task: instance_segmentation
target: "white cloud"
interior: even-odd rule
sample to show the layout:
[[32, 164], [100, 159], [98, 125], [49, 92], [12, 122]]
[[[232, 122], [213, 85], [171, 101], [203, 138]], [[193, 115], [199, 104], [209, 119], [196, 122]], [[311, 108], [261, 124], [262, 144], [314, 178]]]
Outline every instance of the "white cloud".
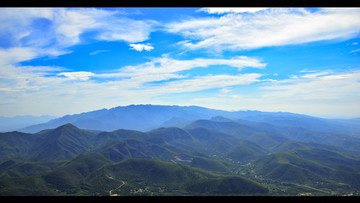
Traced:
[[109, 73], [97, 74], [93, 77], [115, 79], [120, 79], [122, 78], [128, 81], [137, 81], [133, 84], [139, 85], [147, 82], [158, 81], [163, 81], [171, 79], [176, 79], [188, 77], [188, 75], [183, 75], [180, 71], [190, 71], [191, 69], [200, 67], [205, 68], [209, 68], [213, 65], [219, 65], [230, 66], [227, 68], [236, 68], [240, 71], [243, 67], [259, 68], [263, 68], [268, 64], [262, 63], [259, 59], [248, 57], [242, 56], [234, 57], [229, 59], [205, 58], [198, 58], [190, 60], [178, 60], [170, 58], [165, 55], [162, 57], [154, 58], [149, 62], [144, 63], [136, 66], [127, 66], [122, 68], [115, 72]]
[[172, 82], [164, 83], [156, 87], [151, 87], [150, 90], [162, 93], [160, 94], [175, 93], [194, 92], [208, 89], [217, 88], [223, 88], [231, 86], [246, 85], [259, 81], [258, 78], [261, 77], [261, 74], [252, 73], [252, 74], [225, 75], [215, 75], [199, 76], [192, 79], [178, 80]]
[[111, 41], [124, 41], [132, 43], [140, 42], [144, 41], [148, 39], [150, 34], [158, 24], [156, 21], [150, 20], [145, 20], [143, 21], [130, 19], [125, 17], [121, 18], [117, 17], [116, 19], [112, 17], [109, 19], [105, 19], [101, 22], [104, 23], [100, 27], [100, 33], [96, 38], [100, 40]]
[[355, 71], [341, 72], [325, 71], [315, 72], [312, 74], [298, 74], [296, 78], [292, 78], [273, 81], [259, 81], [256, 86], [249, 90], [238, 89], [235, 87], [231, 88], [231, 95], [224, 87], [225, 91], [220, 90], [219, 95], [212, 94], [198, 95], [195, 97], [187, 98], [180, 102], [184, 105], [196, 104], [212, 108], [219, 108], [229, 110], [256, 110], [272, 112], [282, 111], [283, 112], [291, 112], [329, 118], [351, 118], [358, 117], [360, 113], [360, 70]]
[[[30, 40], [37, 30], [32, 28], [32, 24], [35, 19], [52, 19], [52, 13], [46, 8], [0, 8], [0, 33], [2, 37], [6, 37], [7, 42], [11, 46], [21, 46], [23, 42], [21, 42], [22, 39], [27, 38]], [[44, 38], [41, 40], [46, 41], [46, 39]], [[44, 32], [41, 34], [45, 34]]]
[[[51, 55], [51, 53], [68, 53], [67, 48], [77, 44], [81, 43], [80, 36], [87, 32], [92, 32], [96, 33], [94, 38], [98, 40], [113, 41], [125, 41], [131, 43], [141, 42], [148, 39], [151, 32], [157, 24], [157, 21], [147, 20], [136, 20], [127, 18], [120, 10], [105, 10], [93, 8], [0, 8], [0, 34], [10, 47], [31, 47], [36, 51], [33, 58], [38, 57], [39, 53]], [[42, 26], [37, 26], [39, 24]]]
[[72, 80], [83, 80], [81, 81], [89, 80], [91, 75], [92, 76], [95, 75], [94, 73], [90, 72], [83, 71], [80, 71], [76, 72], [64, 72], [56, 74], [59, 76], [64, 76]]
[[259, 11], [265, 10], [268, 8], [260, 7], [217, 7], [212, 7], [208, 8], [202, 8], [198, 10], [200, 11], [207, 12], [207, 13], [212, 14], [216, 14], [233, 13], [247, 13], [245, 12], [251, 13], [255, 13]]
[[[0, 48], [0, 105], [7, 104], [13, 104], [16, 106], [2, 106], [1, 113], [15, 114], [23, 114], [30, 111], [29, 114], [40, 115], [45, 112], [46, 107], [51, 110], [51, 104], [55, 105], [60, 101], [66, 101], [71, 103], [70, 95], [75, 92], [84, 97], [81, 98], [92, 98], [95, 94], [104, 95], [94, 89], [90, 90], [89, 87], [99, 87], [104, 88], [112, 83], [96, 83], [91, 81], [91, 77], [96, 75], [94, 73], [82, 71], [76, 72], [72, 72], [61, 67], [39, 66], [23, 66], [19, 65], [20, 62], [30, 60], [41, 57], [54, 57], [68, 53], [68, 48], [81, 42], [80, 36], [89, 31], [93, 31], [97, 40], [121, 40], [132, 43], [140, 42], [147, 39], [153, 26], [156, 21], [142, 21], [129, 19], [122, 15], [118, 10], [114, 11], [89, 8], [0, 8], [0, 35], [8, 48]], [[65, 112], [60, 105], [58, 112], [73, 113], [72, 111]], [[101, 52], [97, 51], [90, 54], [96, 54]], [[33, 107], [37, 106], [40, 108], [32, 108]], [[111, 91], [110, 95], [115, 93]], [[83, 86], [86, 82], [87, 86]], [[75, 91], [78, 87], [79, 91]]]
[[[150, 61], [136, 66], [127, 66], [122, 68], [115, 72], [92, 75], [93, 77], [102, 78], [113, 81], [117, 86], [125, 87], [122, 89], [131, 89], [134, 91], [142, 91], [138, 94], [147, 95], [159, 95], [167, 93], [193, 92], [206, 89], [227, 87], [233, 85], [242, 85], [257, 81], [256, 78], [260, 77], [260, 74], [235, 75], [219, 75], [197, 76], [191, 79], [191, 69], [200, 67], [205, 68], [210, 68], [211, 65], [221, 65], [230, 66], [227, 68], [236, 68], [240, 71], [243, 67], [262, 68], [267, 64], [262, 63], [257, 59], [248, 57], [240, 56], [228, 59], [197, 58], [192, 60], [176, 60], [165, 55], [159, 58], [154, 58]], [[182, 71], [186, 71], [190, 71], [186, 74], [180, 72]], [[161, 82], [159, 83], [152, 83], [154, 82]]]
[[178, 22], [174, 22], [167, 25], [167, 31], [180, 34], [187, 38], [181, 45], [190, 49], [211, 48], [217, 50], [231, 49], [233, 50], [252, 49], [264, 47], [285, 45], [298, 44], [323, 40], [327, 40], [343, 38], [348, 38], [360, 32], [360, 9], [356, 8], [334, 8], [322, 9], [312, 12], [302, 8], [272, 8], [249, 15], [244, 15], [241, 13], [231, 13], [217, 17], [213, 17], [192, 18]]
[[232, 91], [231, 90], [231, 89], [224, 87], [226, 88], [223, 88], [219, 91], [222, 93], [226, 94]]
[[77, 9], [65, 9], [59, 10], [55, 9], [51, 10], [55, 13], [56, 18], [54, 20], [57, 34], [62, 36], [61, 40], [67, 40], [70, 46], [79, 42], [79, 36], [86, 31], [97, 31], [95, 38], [99, 40], [112, 41], [124, 41], [132, 43], [136, 42], [140, 42], [148, 39], [149, 35], [153, 28], [157, 23], [156, 21], [148, 20], [141, 21], [128, 18], [122, 15], [123, 13], [118, 10], [113, 11], [90, 8], [81, 8]]
[[8, 64], [14, 64], [23, 61], [33, 59], [33, 58], [39, 56], [36, 54], [36, 50], [33, 48], [25, 47], [27, 48], [16, 47], [12, 47], [14, 48], [1, 49], [0, 47], [0, 64], [3, 65]]
[[[35, 48], [25, 47], [14, 47], [12, 48], [4, 49], [0, 49], [0, 87], [2, 95], [1, 96], [8, 95], [9, 92], [16, 92], [37, 91], [50, 85], [56, 85], [55, 79], [52, 84], [46, 82], [52, 80], [52, 77], [47, 77], [52, 75], [57, 72], [64, 71], [65, 69], [61, 67], [51, 66], [22, 66], [18, 65], [19, 62], [43, 55], [42, 51]], [[9, 95], [9, 97], [15, 97], [10, 95]]]
[[356, 49], [349, 52], [350, 53], [355, 53], [360, 51], [360, 49]]
[[133, 49], [137, 51], [141, 51], [140, 52], [144, 50], [149, 51], [153, 50], [155, 48], [149, 44], [130, 44], [129, 46]]
[[320, 116], [337, 116], [341, 115], [347, 117], [358, 116], [360, 112], [360, 107], [358, 103], [360, 100], [360, 70], [340, 73], [329, 71], [324, 71], [301, 75], [297, 75], [297, 77], [276, 81], [261, 87], [262, 91], [263, 91], [261, 99], [251, 102], [254, 106], [258, 105], [267, 110], [276, 111], [288, 111]]
[[[50, 110], [53, 114], [60, 115], [78, 113], [108, 107], [106, 108], [132, 103], [136, 104], [140, 101], [152, 103], [154, 101], [161, 101], [156, 98], [175, 93], [189, 93], [216, 88], [228, 88], [239, 85], [246, 85], [258, 81], [260, 74], [213, 75], [197, 76], [191, 75], [191, 69], [200, 67], [205, 68], [211, 68], [212, 65], [223, 65], [229, 68], [240, 70], [245, 67], [262, 68], [267, 66], [259, 60], [254, 58], [240, 56], [227, 59], [215, 58], [198, 58], [191, 60], [178, 60], [165, 56], [157, 58], [152, 58], [150, 62], [145, 63], [135, 66], [127, 66], [114, 72], [104, 73], [95, 73], [84, 71], [73, 71], [60, 67], [17, 66], [11, 63], [0, 65], [0, 71], [5, 74], [0, 74], [0, 103], [4, 108], [1, 109], [3, 115], [29, 114], [36, 115], [47, 114]], [[21, 51], [3, 52], [8, 54], [2, 58], [13, 57], [12, 62], [21, 60], [28, 57], [25, 53], [31, 54], [31, 50], [24, 50], [23, 56]], [[186, 75], [180, 71], [190, 71]]]
[[159, 58], [154, 58], [151, 62], [143, 64], [139, 66], [133, 67], [135, 66], [130, 66], [126, 67], [122, 70], [124, 73], [129, 72], [140, 72], [145, 74], [154, 73], [152, 74], [165, 73], [172, 73], [187, 70], [198, 67], [202, 67], [206, 68], [212, 65], [225, 65], [236, 68], [240, 71], [241, 69], [245, 67], [259, 68], [263, 68], [268, 64], [264, 63], [261, 63], [259, 59], [243, 56], [239, 56], [228, 59], [214, 58], [197, 58], [190, 60], [178, 60], [170, 58], [166, 56]]

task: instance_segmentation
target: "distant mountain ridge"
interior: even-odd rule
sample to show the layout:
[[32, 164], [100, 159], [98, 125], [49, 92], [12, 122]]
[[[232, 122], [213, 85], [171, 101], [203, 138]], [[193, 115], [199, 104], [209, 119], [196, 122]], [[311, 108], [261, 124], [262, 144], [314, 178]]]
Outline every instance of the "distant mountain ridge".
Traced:
[[22, 132], [33, 133], [46, 129], [56, 128], [67, 123], [70, 123], [80, 128], [85, 129], [104, 131], [111, 131], [121, 129], [125, 129], [143, 131], [148, 131], [155, 128], [162, 127], [182, 127], [196, 120], [203, 119], [221, 119], [221, 117], [226, 119], [251, 121], [267, 123], [275, 126], [286, 127], [303, 127], [312, 130], [318, 130], [330, 132], [343, 132], [358, 135], [360, 132], [360, 128], [357, 124], [359, 119], [328, 119], [320, 118], [299, 114], [283, 112], [240, 111], [228, 111], [212, 109], [197, 106], [155, 105], [130, 105], [116, 107], [109, 109], [104, 109], [65, 116], [48, 121], [48, 122], [30, 126], [17, 130]]
[[171, 106], [152, 105], [132, 105], [128, 106], [121, 106], [109, 109], [104, 109], [78, 114], [64, 116], [60, 118], [51, 120], [46, 123], [34, 125], [19, 130], [23, 132], [37, 132], [41, 130], [54, 128], [69, 123], [83, 129], [89, 129], [105, 131], [111, 131], [119, 129], [125, 129], [145, 131], [159, 127], [164, 123], [177, 117], [183, 119], [196, 120], [202, 118], [207, 118], [212, 115], [217, 114], [223, 111], [217, 110], [213, 110], [200, 107], [191, 106], [189, 107]]

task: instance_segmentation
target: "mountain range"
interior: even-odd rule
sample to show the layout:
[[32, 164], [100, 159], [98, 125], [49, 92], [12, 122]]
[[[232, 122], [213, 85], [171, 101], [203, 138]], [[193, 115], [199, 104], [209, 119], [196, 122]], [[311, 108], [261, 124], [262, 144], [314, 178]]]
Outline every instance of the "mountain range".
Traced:
[[356, 124], [357, 119], [326, 119], [297, 114], [279, 112], [275, 113], [252, 111], [243, 111], [231, 112], [192, 106], [131, 105], [126, 107], [120, 107], [61, 117], [48, 122], [27, 127], [19, 131], [0, 133], [0, 195], [10, 196], [25, 195], [66, 195], [87, 196], [98, 195], [102, 196], [129, 195], [298, 195], [304, 194], [323, 195], [360, 195], [360, 139], [359, 128]]
[[360, 118], [350, 119], [327, 119], [285, 112], [272, 112], [250, 111], [228, 111], [211, 109], [197, 106], [181, 106], [159, 105], [130, 105], [128, 106], [121, 106], [109, 109], [104, 109], [72, 115], [68, 115], [45, 122], [18, 129], [17, 131], [34, 133], [46, 129], [55, 128], [65, 124], [70, 123], [80, 128], [104, 131], [111, 131], [119, 129], [125, 129], [145, 131], [160, 127], [168, 127], [173, 126], [182, 127], [196, 120], [203, 119], [210, 119], [218, 116], [229, 119], [236, 120], [252, 121], [270, 124], [281, 127], [301, 127], [309, 129], [330, 132], [348, 133], [354, 135], [359, 135], [360, 131], [360, 126], [358, 125]]

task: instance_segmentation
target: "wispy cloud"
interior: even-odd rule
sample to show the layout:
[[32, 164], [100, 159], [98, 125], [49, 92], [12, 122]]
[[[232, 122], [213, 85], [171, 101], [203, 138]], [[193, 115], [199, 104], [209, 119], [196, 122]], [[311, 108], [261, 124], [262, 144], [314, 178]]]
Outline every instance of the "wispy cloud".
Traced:
[[239, 56], [228, 59], [218, 58], [197, 58], [190, 60], [179, 60], [171, 58], [166, 55], [161, 56], [163, 57], [154, 58], [149, 62], [144, 63], [136, 66], [127, 66], [120, 69], [111, 73], [96, 74], [96, 77], [109, 78], [136, 77], [134, 76], [152, 76], [155, 78], [159, 77], [159, 75], [167, 75], [170, 77], [179, 76], [180, 72], [200, 67], [204, 68], [208, 68], [213, 65], [221, 65], [228, 66], [228, 68], [235, 68], [241, 71], [244, 67], [257, 68], [265, 68], [267, 64], [262, 62], [258, 59], [244, 56]]
[[245, 12], [252, 13], [256, 13], [256, 12], [268, 9], [269, 8], [261, 7], [218, 7], [220, 8], [215, 7], [212, 7], [208, 8], [203, 8], [199, 9], [199, 11], [208, 12], [206, 13], [212, 14], [216, 14], [233, 13], [247, 13]]
[[[1, 8], [0, 21], [0, 33], [3, 39], [7, 41], [9, 47], [31, 47], [35, 51], [45, 53], [49, 51], [60, 53], [67, 53], [66, 48], [82, 43], [80, 36], [87, 32], [93, 32], [97, 34], [93, 37], [98, 40], [113, 41], [125, 41], [131, 43], [141, 42], [147, 39], [157, 22], [152, 20], [136, 20], [127, 18], [121, 11], [115, 10], [106, 10], [91, 8], [5, 8]], [[36, 53], [33, 58], [38, 56]]]
[[[5, 103], [11, 105], [1, 109], [1, 114], [16, 114], [20, 115], [26, 113], [36, 115], [47, 114], [46, 110], [59, 108], [53, 112], [61, 114], [78, 112], [81, 108], [74, 99], [75, 95], [83, 104], [90, 100], [96, 101], [96, 94], [101, 95], [105, 98], [115, 92], [114, 82], [105, 83], [98, 83], [90, 79], [97, 74], [87, 71], [73, 71], [63, 67], [41, 66], [23, 66], [19, 63], [42, 57], [55, 57], [72, 52], [69, 48], [82, 43], [82, 36], [88, 32], [97, 33], [91, 36], [94, 40], [117, 41], [124, 41], [130, 43], [137, 43], [147, 39], [156, 21], [136, 20], [127, 18], [122, 11], [114, 10], [107, 10], [91, 8], [0, 8], [0, 34], [3, 42], [0, 49], [0, 105]], [[73, 108], [64, 109], [62, 106], [65, 102], [74, 104]], [[107, 50], [99, 50], [89, 54], [94, 55]], [[97, 91], [98, 88], [103, 89], [109, 89], [109, 91]]]
[[[298, 44], [323, 40], [328, 40], [342, 38], [346, 38], [352, 36], [360, 31], [360, 9], [354, 8], [335, 8], [321, 9], [315, 12], [311, 12], [302, 8], [272, 8], [257, 13], [253, 15], [244, 15], [241, 13], [231, 13], [217, 17], [211, 17], [192, 18], [178, 22], [174, 22], [167, 25], [167, 31], [185, 36], [186, 40], [181, 45], [189, 49], [211, 48], [218, 50], [237, 50], [252, 49], [264, 47], [286, 45]], [[229, 12], [229, 9], [214, 9], [204, 9], [207, 11], [216, 10]]]
[[215, 75], [199, 76], [192, 79], [180, 80], [163, 84], [155, 89], [160, 90], [161, 94], [168, 93], [194, 92], [198, 91], [215, 88], [223, 88], [233, 86], [241, 85], [245, 85], [253, 83], [259, 81], [258, 78], [261, 77], [261, 74], [251, 73], [253, 74], [224, 75]]
[[96, 50], [98, 51], [94, 51], [90, 53], [88, 54], [90, 55], [95, 55], [100, 53], [109, 52], [109, 50]]
[[63, 38], [71, 44], [80, 43], [80, 35], [88, 31], [97, 31], [95, 38], [99, 40], [112, 41], [124, 41], [132, 43], [136, 42], [140, 42], [148, 39], [150, 33], [157, 22], [152, 20], [143, 20], [145, 21], [131, 19], [121, 14], [124, 14], [117, 10], [87, 9], [82, 8], [78, 9], [55, 9], [50, 10], [54, 13], [55, 18], [54, 20], [56, 27], [56, 32], [58, 36]]
[[[57, 106], [53, 112], [60, 114], [72, 113], [86, 111], [92, 106], [94, 109], [106, 106], [114, 106], [119, 105], [119, 97], [124, 104], [139, 102], [140, 97], [145, 101], [152, 101], [157, 97], [163, 95], [177, 93], [196, 92], [216, 88], [223, 88], [241, 85], [247, 85], [259, 81], [260, 74], [244, 74], [228, 75], [224, 74], [214, 75], [206, 75], [200, 76], [191, 74], [191, 72], [184, 74], [183, 71], [188, 71], [194, 68], [210, 68], [214, 65], [222, 65], [227, 68], [234, 69], [240, 71], [245, 67], [254, 68], [264, 68], [266, 64], [255, 58], [240, 56], [227, 59], [219, 58], [198, 58], [190, 60], [180, 60], [171, 58], [166, 55], [161, 56], [163, 57], [153, 58], [148, 62], [134, 66], [126, 66], [115, 71], [103, 72], [99, 73], [86, 71], [73, 71], [59, 67], [39, 67], [19, 66], [9, 63], [2, 66], [0, 70], [7, 71], [6, 75], [0, 75], [0, 87], [2, 103], [12, 103], [12, 106], [33, 107], [26, 110], [27, 114], [40, 115], [50, 108]], [[19, 52], [14, 52], [14, 59], [11, 61], [18, 61], [27, 58], [26, 54], [18, 55]], [[14, 113], [19, 114], [26, 109], [19, 108], [9, 108]], [[71, 104], [64, 109], [63, 103]], [[91, 104], [83, 105], [91, 100]]]
[[305, 114], [322, 117], [337, 118], [340, 116], [349, 118], [358, 117], [360, 110], [359, 102], [360, 100], [360, 71], [357, 70], [343, 72], [325, 71], [317, 71], [312, 74], [308, 74], [298, 73], [297, 77], [279, 80], [268, 81], [264, 81], [259, 78], [256, 87], [252, 87], [248, 90], [232, 88], [230, 93], [227, 89], [219, 91], [219, 94], [199, 94], [195, 97], [187, 97], [179, 102], [184, 105], [193, 105], [195, 104], [212, 108], [220, 108], [230, 110], [256, 110], [274, 112], [280, 111], [285, 112], [291, 112]]
[[[341, 115], [356, 116], [360, 111], [360, 107], [358, 103], [360, 99], [360, 71], [356, 70], [343, 72], [336, 72], [330, 70], [304, 74], [299, 74], [291, 78], [268, 83], [260, 88], [263, 90], [262, 97], [256, 101], [252, 101], [254, 105], [258, 105], [267, 110], [273, 109], [271, 110], [287, 111], [303, 113], [311, 112], [320, 116], [332, 116]], [[326, 109], [331, 109], [331, 111], [323, 111]]]
[[80, 80], [84, 81], [85, 80], [89, 80], [91, 75], [92, 76], [95, 75], [94, 73], [90, 72], [83, 71], [80, 71], [76, 72], [63, 72], [56, 74], [59, 76], [65, 76], [65, 77], [70, 79], [73, 80]]
[[360, 49], [356, 49], [349, 52], [350, 53], [355, 53], [360, 51]]

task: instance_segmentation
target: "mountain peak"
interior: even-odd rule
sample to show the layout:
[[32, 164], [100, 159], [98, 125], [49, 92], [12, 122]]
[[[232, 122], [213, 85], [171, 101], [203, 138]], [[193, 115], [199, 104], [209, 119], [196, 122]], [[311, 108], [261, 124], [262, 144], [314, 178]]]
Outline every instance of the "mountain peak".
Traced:
[[55, 130], [65, 130], [70, 129], [68, 130], [72, 129], [79, 130], [79, 128], [74, 125], [70, 123], [66, 123], [68, 124], [65, 124], [56, 128]]
[[212, 121], [221, 122], [233, 122], [233, 120], [226, 118], [222, 116], [216, 116], [214, 118], [213, 116], [210, 120]]

